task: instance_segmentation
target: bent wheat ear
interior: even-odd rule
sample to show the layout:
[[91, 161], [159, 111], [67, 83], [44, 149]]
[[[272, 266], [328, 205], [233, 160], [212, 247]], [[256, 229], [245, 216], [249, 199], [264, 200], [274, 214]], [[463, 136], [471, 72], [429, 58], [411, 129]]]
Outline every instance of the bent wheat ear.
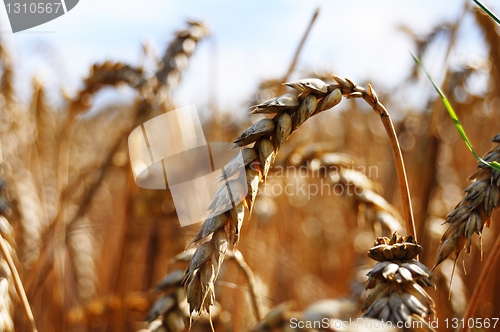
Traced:
[[[213, 219], [208, 219], [209, 225], [203, 227], [192, 242], [199, 243], [210, 234], [214, 234], [207, 242], [215, 243], [216, 238], [215, 234], [223, 235], [234, 245], [239, 241], [241, 228], [245, 215], [245, 206], [251, 213], [257, 194], [259, 185], [266, 177], [270, 167], [280, 148], [291, 134], [295, 130], [311, 116], [333, 107], [339, 103], [343, 95], [347, 96], [353, 93], [362, 98], [382, 116], [384, 123], [392, 132], [390, 137], [397, 141], [388, 112], [379, 101], [373, 89], [369, 86], [368, 91], [358, 86], [350, 80], [334, 76], [338, 83], [329, 85], [317, 79], [313, 80], [309, 79], [290, 83], [290, 86], [300, 91], [301, 95], [287, 94], [269, 100], [260, 104], [253, 106], [252, 114], [276, 114], [272, 120], [275, 126], [272, 131], [269, 121], [262, 120], [248, 129], [234, 141], [239, 146], [256, 141], [253, 147], [255, 154], [249, 153], [245, 161], [248, 191], [243, 203], [234, 205], [229, 211], [228, 221], [215, 224]], [[225, 254], [224, 250], [213, 250], [212, 259], [207, 259], [203, 265], [194, 264], [186, 270], [185, 285], [191, 313], [200, 313], [208, 310], [214, 294], [213, 286]], [[217, 192], [210, 205], [209, 210], [216, 211], [221, 202], [228, 202], [228, 190], [221, 190]], [[238, 196], [242, 191], [230, 189], [233, 198]], [[206, 251], [208, 244], [202, 244], [197, 250]], [[411, 213], [407, 213], [407, 220], [412, 226], [412, 220]], [[395, 155], [395, 159], [402, 161], [401, 155]], [[236, 185], [228, 181], [229, 186]], [[215, 225], [220, 227], [214, 231]], [[214, 243], [211, 248], [218, 247]], [[224, 183], [221, 188], [228, 184]]]

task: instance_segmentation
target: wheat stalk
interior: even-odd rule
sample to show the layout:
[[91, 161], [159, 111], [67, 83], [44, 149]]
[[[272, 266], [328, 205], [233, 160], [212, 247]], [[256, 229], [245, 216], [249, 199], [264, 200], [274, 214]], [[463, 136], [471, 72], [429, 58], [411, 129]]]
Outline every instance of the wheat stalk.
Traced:
[[[363, 98], [380, 116], [390, 138], [393, 154], [396, 161], [399, 179], [403, 195], [407, 228], [411, 235], [415, 233], [406, 177], [400, 149], [391, 119], [385, 107], [380, 103], [374, 90], [368, 84], [368, 90], [359, 87], [351, 80], [332, 75], [337, 83], [329, 85], [318, 79], [306, 79], [285, 84], [299, 91], [300, 95], [286, 94], [254, 106], [251, 114], [275, 114], [272, 119], [264, 118], [243, 132], [235, 141], [235, 146], [241, 147], [254, 143], [253, 148], [247, 148], [242, 151], [248, 188], [248, 193], [242, 203], [234, 204], [231, 209], [206, 220], [191, 243], [202, 243], [196, 250], [185, 273], [184, 281], [191, 315], [209, 311], [215, 299], [214, 284], [229, 245], [236, 245], [239, 240], [241, 227], [245, 216], [245, 207], [251, 213], [254, 202], [261, 182], [265, 181], [269, 169], [280, 148], [293, 131], [297, 130], [308, 118], [331, 108], [341, 102], [343, 96], [350, 98]], [[243, 191], [236, 181], [226, 181], [227, 192], [232, 193], [234, 197]], [[219, 207], [218, 202], [222, 201], [224, 192], [220, 191], [209, 208], [216, 212]], [[233, 173], [234, 168], [231, 163], [224, 169], [224, 178], [229, 178]]]
[[[442, 237], [440, 246], [436, 260], [435, 267], [452, 254], [457, 258], [461, 251], [465, 249], [466, 253], [470, 253], [472, 237], [475, 232], [481, 238], [484, 226], [489, 227], [493, 210], [499, 208], [500, 186], [500, 172], [482, 164], [478, 164], [478, 171], [472, 175], [469, 179], [474, 181], [463, 191], [466, 193], [464, 197], [451, 213], [450, 211], [445, 222], [450, 225]], [[500, 146], [497, 147], [488, 152], [483, 159], [488, 162], [500, 161]], [[492, 142], [500, 143], [500, 133], [492, 139]], [[481, 247], [481, 256], [482, 254], [482, 245]]]

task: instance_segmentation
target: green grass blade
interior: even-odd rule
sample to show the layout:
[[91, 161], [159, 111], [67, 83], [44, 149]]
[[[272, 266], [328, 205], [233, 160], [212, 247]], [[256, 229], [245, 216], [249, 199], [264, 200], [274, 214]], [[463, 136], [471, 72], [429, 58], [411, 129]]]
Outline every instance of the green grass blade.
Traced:
[[458, 131], [467, 146], [476, 159], [481, 163], [490, 167], [496, 170], [500, 171], [500, 163], [495, 161], [491, 162], [487, 162], [480, 157], [478, 155], [475, 151], [464, 130], [457, 116], [448, 100], [443, 92], [435, 83], [423, 65], [417, 57], [410, 51], [411, 54], [416, 63], [421, 67], [426, 74], [430, 81], [441, 98]]
[[493, 19], [496, 23], [500, 25], [500, 19], [484, 5], [478, 0], [473, 0], [481, 9]]

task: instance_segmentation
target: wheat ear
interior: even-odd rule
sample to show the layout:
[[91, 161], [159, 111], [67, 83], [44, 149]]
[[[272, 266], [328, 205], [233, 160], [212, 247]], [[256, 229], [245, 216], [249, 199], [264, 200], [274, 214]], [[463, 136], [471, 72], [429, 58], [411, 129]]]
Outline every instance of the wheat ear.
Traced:
[[[310, 117], [336, 106], [342, 100], [342, 96], [349, 98], [363, 98], [380, 116], [389, 136], [394, 157], [396, 161], [400, 186], [404, 200], [405, 218], [408, 232], [414, 236], [413, 218], [405, 171], [400, 149], [391, 119], [385, 107], [380, 103], [374, 90], [368, 84], [368, 90], [357, 86], [352, 80], [342, 78], [332, 75], [337, 83], [329, 85], [318, 79], [305, 79], [285, 84], [301, 92], [300, 94], [286, 94], [254, 106], [251, 114], [275, 114], [272, 119], [264, 118], [243, 132], [235, 141], [236, 148], [255, 143], [252, 148], [247, 148], [242, 151], [248, 188], [248, 193], [242, 203], [236, 204], [229, 210], [206, 220], [191, 243], [202, 243], [196, 250], [185, 273], [184, 282], [191, 314], [204, 312], [208, 312], [215, 299], [214, 284], [225, 256], [228, 246], [237, 244], [245, 215], [245, 207], [251, 213], [254, 202], [261, 182], [265, 181], [269, 169], [280, 148], [289, 137], [292, 132], [296, 130]], [[227, 191], [237, 196], [243, 191], [237, 181], [226, 181]], [[221, 190], [212, 202], [210, 208], [215, 211], [219, 208], [218, 202], [225, 199], [221, 195], [228, 194]], [[232, 164], [225, 167], [224, 173], [229, 179], [235, 168]]]
[[[174, 327], [183, 325], [182, 319], [189, 320], [190, 316], [187, 312], [186, 307], [186, 294], [182, 284], [184, 277], [184, 271], [180, 269], [175, 269], [163, 278], [155, 287], [155, 292], [162, 292], [163, 294], [152, 306], [146, 318], [148, 325], [144, 331], [150, 330], [154, 330], [159, 326], [158, 323], [169, 328], [169, 330], [176, 331]], [[257, 321], [261, 320], [261, 309], [258, 303], [253, 272], [245, 261], [242, 254], [237, 250], [227, 250], [226, 255], [227, 259], [234, 262], [245, 277], [247, 282], [253, 311]], [[190, 249], [179, 254], [172, 259], [173, 262], [182, 262], [189, 263], [192, 258], [195, 251], [194, 249]]]
[[[425, 291], [423, 287], [434, 286], [433, 280], [434, 276], [425, 265], [414, 259], [422, 250], [421, 246], [417, 244], [411, 236], [400, 236], [395, 232], [391, 238], [379, 237], [375, 242], [375, 246], [368, 251], [368, 256], [378, 262], [368, 275], [367, 289], [373, 289], [366, 299], [362, 309], [365, 313], [362, 317], [373, 318], [387, 322], [391, 322], [395, 325], [402, 321], [406, 331], [435, 331], [426, 323], [426, 318], [434, 314], [434, 302]], [[423, 328], [414, 330], [415, 325]]]
[[[500, 186], [500, 172], [482, 164], [478, 164], [478, 169], [469, 179], [474, 181], [464, 190], [465, 195], [453, 211], [448, 214], [446, 222], [450, 225], [442, 237], [436, 260], [435, 267], [452, 254], [457, 257], [464, 248], [467, 253], [470, 253], [472, 237], [474, 233], [478, 234], [480, 241], [484, 226], [489, 227], [493, 210], [499, 208]], [[500, 162], [500, 145], [487, 153], [483, 159], [488, 162], [496, 161]], [[492, 139], [492, 142], [500, 143], [500, 133]]]

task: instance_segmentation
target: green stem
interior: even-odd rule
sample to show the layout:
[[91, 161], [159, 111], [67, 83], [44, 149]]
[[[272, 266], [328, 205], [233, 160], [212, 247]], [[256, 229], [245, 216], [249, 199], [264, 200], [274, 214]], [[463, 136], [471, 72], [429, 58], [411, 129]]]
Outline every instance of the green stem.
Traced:
[[443, 92], [435, 83], [423, 65], [417, 57], [411, 52], [410, 52], [412, 56], [415, 61], [423, 70], [426, 74], [435, 89], [441, 98], [458, 131], [464, 141], [466, 145], [473, 155], [479, 162], [496, 170], [500, 172], [500, 163], [495, 161], [491, 162], [488, 162], [484, 160], [476, 153], [463, 128], [457, 116], [447, 98]]

